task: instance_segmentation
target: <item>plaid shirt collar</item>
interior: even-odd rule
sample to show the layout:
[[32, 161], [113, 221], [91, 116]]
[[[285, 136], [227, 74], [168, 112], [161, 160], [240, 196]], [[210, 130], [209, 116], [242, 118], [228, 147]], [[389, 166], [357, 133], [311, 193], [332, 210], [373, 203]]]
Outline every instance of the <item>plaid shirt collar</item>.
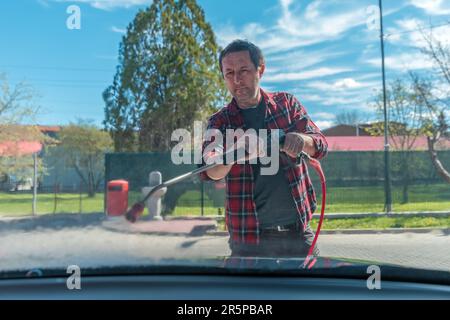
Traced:
[[[276, 104], [273, 99], [273, 94], [271, 93], [266, 93], [262, 88], [258, 89], [260, 90], [261, 95], [264, 100], [265, 104], [268, 106], [267, 110], [270, 110], [270, 106], [271, 106], [276, 109]], [[228, 106], [228, 111], [230, 115], [235, 116], [239, 114], [241, 109], [239, 107], [235, 98], [234, 97]]]

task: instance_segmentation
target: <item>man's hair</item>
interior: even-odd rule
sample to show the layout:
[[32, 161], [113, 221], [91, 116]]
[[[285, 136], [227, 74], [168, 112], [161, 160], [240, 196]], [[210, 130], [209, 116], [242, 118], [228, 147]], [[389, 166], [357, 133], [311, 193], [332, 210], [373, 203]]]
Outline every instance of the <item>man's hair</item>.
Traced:
[[264, 62], [264, 58], [262, 52], [259, 47], [252, 43], [246, 40], [237, 39], [233, 41], [229, 44], [220, 52], [219, 59], [220, 70], [223, 75], [223, 70], [222, 61], [225, 56], [230, 53], [242, 51], [248, 51], [252, 62], [256, 68]]

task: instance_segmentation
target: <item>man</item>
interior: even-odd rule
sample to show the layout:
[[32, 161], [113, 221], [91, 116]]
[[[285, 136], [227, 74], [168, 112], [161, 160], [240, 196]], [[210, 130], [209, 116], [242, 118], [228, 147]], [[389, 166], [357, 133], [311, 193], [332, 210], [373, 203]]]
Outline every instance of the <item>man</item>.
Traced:
[[[200, 174], [204, 180], [219, 180], [225, 178], [227, 183], [226, 212], [226, 224], [230, 235], [229, 244], [233, 256], [300, 257], [306, 256], [315, 235], [308, 224], [316, 207], [316, 196], [303, 158], [298, 156], [302, 151], [314, 158], [321, 159], [327, 154], [327, 142], [316, 125], [311, 121], [304, 108], [293, 95], [284, 92], [268, 93], [260, 88], [260, 82], [265, 70], [265, 61], [260, 49], [248, 41], [235, 40], [222, 51], [219, 58], [220, 68], [228, 90], [233, 97], [232, 101], [209, 119], [207, 129], [217, 129], [224, 133], [226, 129], [279, 129], [285, 132], [285, 142], [282, 150], [288, 157], [280, 157], [280, 168], [274, 176], [261, 174], [262, 163], [251, 164], [247, 161], [243, 164], [234, 163], [220, 165]], [[221, 155], [216, 152], [206, 152], [203, 157], [205, 162]], [[253, 149], [247, 159], [263, 156], [264, 151]], [[203, 144], [203, 151], [211, 141], [205, 140]], [[314, 253], [319, 254], [316, 246]]]

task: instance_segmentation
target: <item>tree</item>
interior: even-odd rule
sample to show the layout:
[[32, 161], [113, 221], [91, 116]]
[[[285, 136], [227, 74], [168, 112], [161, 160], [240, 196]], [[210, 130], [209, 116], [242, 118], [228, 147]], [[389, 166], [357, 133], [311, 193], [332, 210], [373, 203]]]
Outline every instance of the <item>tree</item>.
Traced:
[[433, 35], [431, 26], [427, 34], [422, 28], [421, 33], [424, 40], [425, 44], [421, 51], [434, 62], [434, 72], [431, 78], [427, 79], [416, 73], [410, 72], [410, 76], [413, 86], [416, 100], [427, 109], [428, 118], [424, 121], [423, 130], [427, 136], [428, 148], [432, 162], [438, 174], [448, 183], [450, 183], [450, 174], [438, 158], [436, 147], [440, 140], [450, 140], [448, 121], [446, 111], [450, 109], [450, 43], [446, 44], [436, 39]]
[[218, 67], [218, 48], [212, 28], [205, 20], [204, 13], [194, 0], [154, 0], [149, 9], [139, 11], [134, 20], [128, 27], [119, 48], [119, 64], [112, 84], [103, 93], [105, 104], [105, 128], [111, 133], [116, 151], [167, 151], [170, 147], [172, 130], [179, 128], [192, 129], [194, 120], [204, 119], [215, 110], [223, 102], [226, 95]]
[[450, 173], [445, 168], [439, 159], [436, 149], [438, 142], [445, 139], [449, 140], [448, 132], [449, 128], [445, 113], [446, 107], [442, 105], [442, 100], [436, 98], [433, 92], [433, 84], [429, 81], [422, 79], [415, 75], [412, 75], [414, 88], [416, 95], [416, 99], [427, 108], [428, 117], [425, 118], [422, 129], [427, 138], [428, 150], [430, 154], [433, 166], [434, 166], [438, 174], [448, 183], [450, 183]]
[[5, 73], [0, 73], [0, 125], [23, 123], [21, 122], [32, 120], [38, 111], [39, 108], [33, 105], [33, 99], [36, 94], [31, 86], [24, 82], [20, 82], [13, 86], [11, 86]]
[[354, 126], [356, 130], [356, 135], [359, 136], [361, 127], [361, 125], [367, 122], [368, 122], [369, 118], [365, 115], [363, 115], [360, 111], [356, 110], [352, 110], [350, 111], [345, 111], [340, 113], [336, 115], [335, 122], [334, 120], [335, 125], [343, 125]]
[[357, 125], [367, 121], [367, 119], [362, 113], [357, 110], [354, 110], [350, 111], [345, 111], [340, 113], [336, 115], [335, 122], [335, 124], [340, 125]]
[[[416, 161], [411, 152], [414, 148], [417, 138], [422, 135], [423, 117], [424, 111], [422, 106], [416, 99], [410, 84], [401, 79], [397, 79], [391, 83], [386, 91], [386, 99], [389, 121], [388, 125], [389, 141], [398, 152], [398, 157], [395, 157], [394, 168], [401, 177], [403, 191], [402, 194], [402, 203], [406, 203], [409, 201], [408, 196], [408, 191], [411, 180], [411, 174], [412, 170], [416, 170], [420, 164]], [[373, 123], [371, 127], [367, 129], [372, 135], [380, 135], [384, 130], [384, 122], [379, 122]], [[381, 118], [383, 114], [383, 96], [380, 92], [375, 99], [375, 105], [377, 112]]]
[[80, 178], [87, 187], [89, 197], [94, 197], [97, 189], [104, 178], [104, 153], [112, 151], [113, 145], [112, 139], [108, 133], [99, 129], [88, 121], [78, 120], [78, 123], [69, 125], [62, 128], [59, 134], [60, 144], [58, 148], [62, 148], [63, 153], [70, 166], [73, 167]]
[[[36, 115], [39, 109], [33, 102], [36, 94], [31, 86], [23, 82], [11, 85], [8, 80], [6, 74], [0, 73], [0, 172], [3, 181], [7, 175], [14, 175], [19, 179], [32, 176], [33, 164], [33, 160], [31, 156], [27, 154], [23, 154], [19, 144], [24, 142], [51, 143], [52, 139], [44, 135], [36, 125], [23, 125], [24, 122], [33, 123]], [[40, 171], [44, 169], [40, 159], [38, 159]]]

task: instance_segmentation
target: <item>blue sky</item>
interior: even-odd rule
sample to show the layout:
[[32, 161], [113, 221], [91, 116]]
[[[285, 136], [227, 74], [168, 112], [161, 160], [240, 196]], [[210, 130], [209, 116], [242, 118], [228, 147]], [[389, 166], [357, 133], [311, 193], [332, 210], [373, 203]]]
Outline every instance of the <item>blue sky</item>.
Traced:
[[[337, 113], [358, 109], [370, 118], [374, 112], [369, 105], [375, 90], [381, 89], [380, 50], [377, 17], [373, 15], [379, 0], [198, 0], [215, 32], [219, 43], [222, 47], [235, 38], [247, 38], [261, 47], [266, 57], [266, 71], [261, 86], [271, 91], [290, 91], [305, 105], [313, 120], [322, 128], [330, 127]], [[0, 54], [0, 73], [5, 72], [12, 83], [24, 80], [33, 86], [39, 96], [35, 101], [42, 108], [37, 120], [39, 124], [58, 125], [66, 124], [79, 118], [91, 119], [100, 125], [104, 114], [104, 104], [101, 96], [102, 92], [112, 81], [117, 63], [118, 47], [127, 25], [132, 21], [138, 10], [149, 5], [149, 0], [3, 0], [0, 3], [0, 36], [2, 43]], [[440, 40], [449, 42], [450, 26], [450, 1], [440, 0], [384, 0], [384, 23], [386, 38], [386, 69], [388, 82], [410, 70], [428, 73], [432, 65], [419, 51], [423, 43], [420, 33], [416, 31], [420, 26], [434, 25], [433, 34]], [[70, 30], [65, 26], [69, 15], [66, 11], [71, 4], [81, 8], [81, 30]]]

